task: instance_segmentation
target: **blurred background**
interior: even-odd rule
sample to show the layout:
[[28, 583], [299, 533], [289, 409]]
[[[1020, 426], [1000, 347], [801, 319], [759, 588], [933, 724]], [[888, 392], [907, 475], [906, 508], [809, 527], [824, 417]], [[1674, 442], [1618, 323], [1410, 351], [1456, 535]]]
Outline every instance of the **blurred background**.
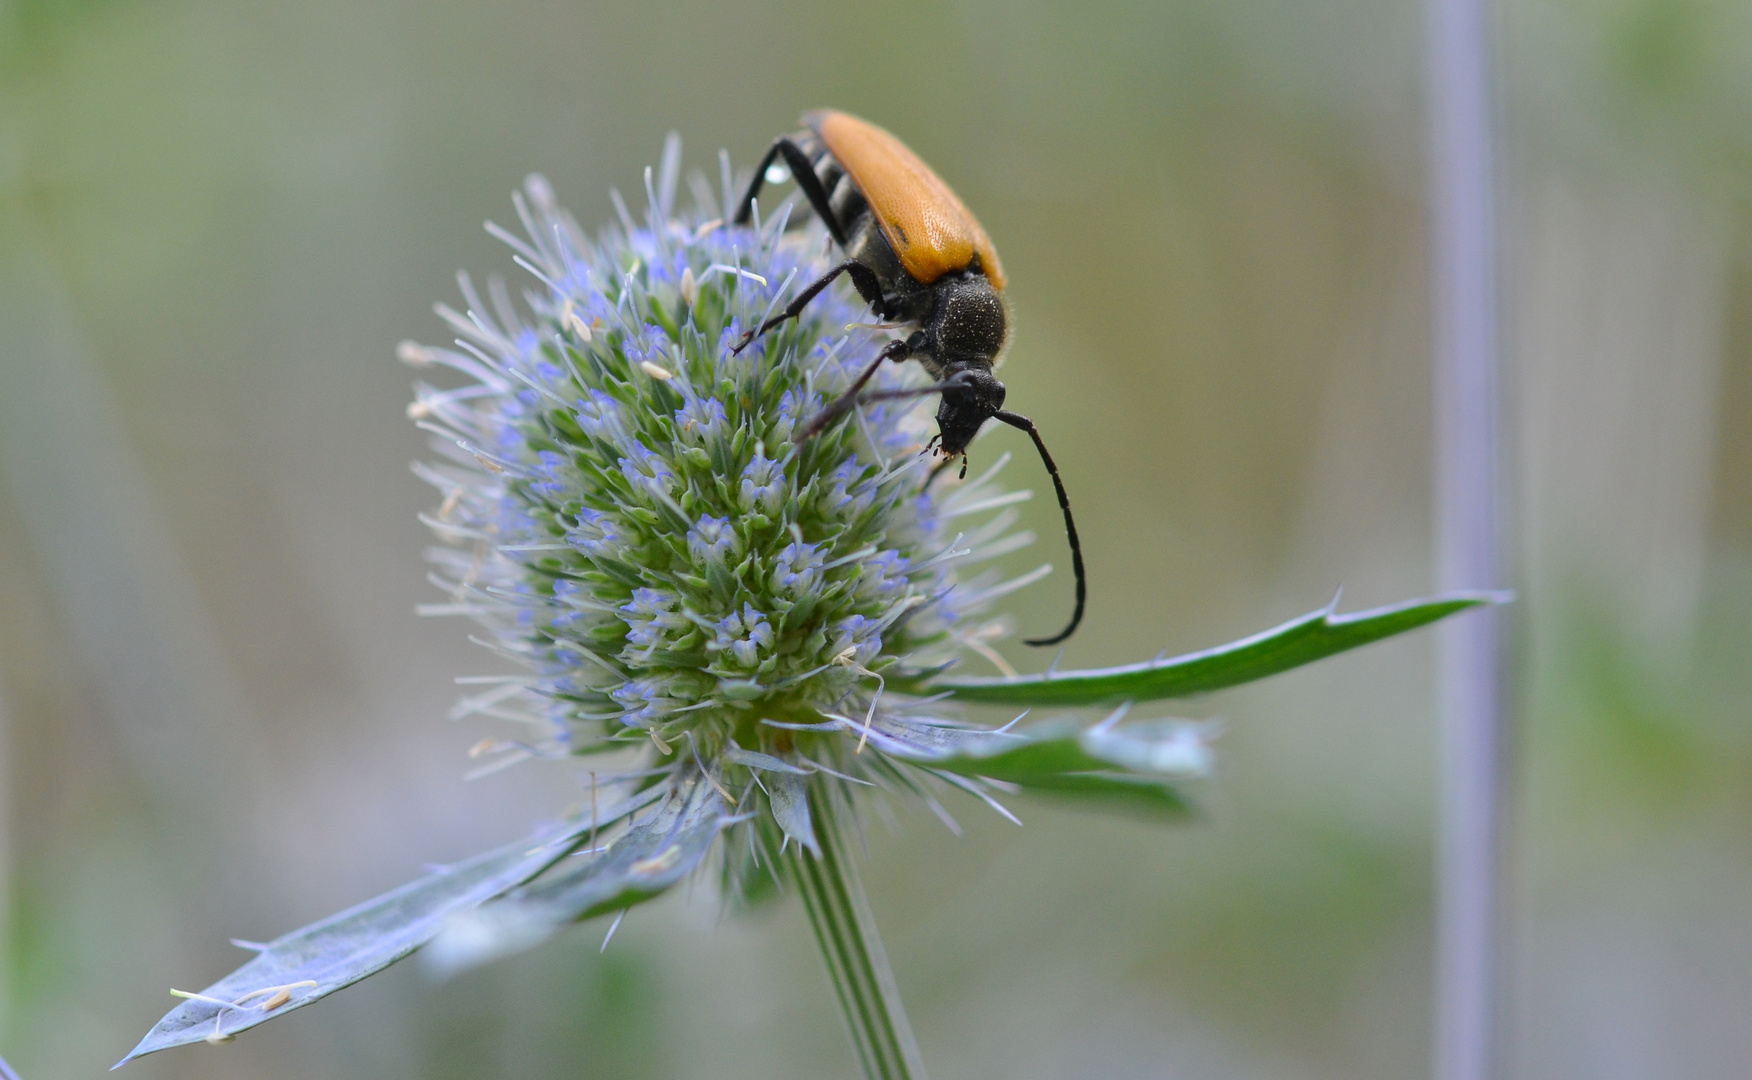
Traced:
[[[1090, 555], [1091, 615], [1065, 663], [1115, 663], [1219, 643], [1323, 605], [1341, 584], [1348, 609], [1429, 592], [1432, 573], [1421, 7], [1413, 0], [1160, 0], [638, 4], [8, 0], [0, 8], [0, 1046], [27, 1079], [101, 1075], [174, 1001], [243, 962], [226, 938], [267, 939], [522, 831], [578, 796], [565, 769], [530, 766], [465, 784], [466, 748], [490, 730], [444, 720], [456, 675], [496, 670], [459, 621], [421, 620], [425, 490], [408, 471], [424, 440], [402, 416], [412, 376], [392, 359], [399, 338], [443, 339], [431, 303], [455, 300], [454, 271], [517, 273], [481, 220], [509, 220], [512, 187], [540, 170], [585, 224], [611, 221], [610, 187], [636, 194], [669, 129], [713, 175], [720, 146], [746, 166], [807, 107], [831, 103], [898, 132], [974, 207], [1004, 255], [1019, 325], [1005, 380], [1062, 461]], [[1725, 0], [1502, 0], [1499, 6], [1504, 281], [1517, 760], [1511, 837], [1508, 1075], [1531, 1078], [1743, 1078], [1752, 1053], [1752, 206], [1752, 6]], [[1226, 723], [1201, 821], [1169, 827], [1021, 804], [1021, 830], [968, 803], [959, 840], [922, 812], [873, 833], [865, 880], [935, 1077], [1401, 1078], [1427, 1070], [1436, 750], [1429, 633], [1171, 710]], [[726, 919], [702, 886], [634, 912], [604, 955], [601, 926], [439, 986], [408, 964], [220, 1048], [187, 1047], [127, 1067], [149, 1078], [851, 1077], [853, 1068], [800, 910]], [[1025, 629], [1056, 627], [1069, 587], [1061, 574], [1017, 601]], [[1012, 566], [1063, 558], [1050, 499], [1030, 519], [1045, 538]], [[1011, 482], [1042, 485], [1023, 455]]]

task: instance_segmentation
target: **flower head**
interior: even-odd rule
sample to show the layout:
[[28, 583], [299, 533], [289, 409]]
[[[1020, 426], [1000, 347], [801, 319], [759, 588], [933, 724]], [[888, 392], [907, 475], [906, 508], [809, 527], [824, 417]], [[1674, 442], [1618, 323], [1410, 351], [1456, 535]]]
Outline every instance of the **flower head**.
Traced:
[[[527, 236], [502, 234], [536, 284], [518, 301], [496, 280], [482, 297], [464, 277], [465, 312], [439, 309], [458, 336], [455, 348], [404, 347], [404, 355], [467, 375], [464, 387], [420, 386], [413, 410], [446, 460], [420, 469], [444, 500], [428, 521], [445, 543], [430, 556], [452, 601], [439, 610], [469, 614], [488, 628], [487, 645], [526, 670], [464, 708], [536, 724], [543, 737], [503, 743], [505, 757], [626, 754], [625, 773], [678, 790], [712, 790], [735, 827], [777, 826], [780, 844], [814, 840], [774, 802], [766, 774], [825, 772], [882, 784], [896, 765], [885, 756], [954, 722], [889, 687], [889, 675], [940, 669], [971, 642], [986, 652], [1007, 627], [982, 613], [995, 581], [958, 582], [954, 569], [987, 543], [1007, 551], [1027, 536], [1004, 538], [1014, 519], [1006, 510], [966, 536], [949, 531], [959, 509], [993, 497], [991, 474], [966, 484], [935, 476], [923, 450], [931, 429], [916, 400], [872, 403], [802, 444], [791, 435], [843, 390], [883, 344], [843, 295], [830, 292], [738, 356], [729, 344], [829, 265], [821, 229], [786, 230], [785, 211], [756, 228], [725, 227], [707, 195], [691, 213], [673, 211], [674, 153], [653, 188], [646, 220], [587, 238], [535, 176], [515, 200]], [[908, 366], [885, 365], [876, 386], [898, 387], [923, 378]]]

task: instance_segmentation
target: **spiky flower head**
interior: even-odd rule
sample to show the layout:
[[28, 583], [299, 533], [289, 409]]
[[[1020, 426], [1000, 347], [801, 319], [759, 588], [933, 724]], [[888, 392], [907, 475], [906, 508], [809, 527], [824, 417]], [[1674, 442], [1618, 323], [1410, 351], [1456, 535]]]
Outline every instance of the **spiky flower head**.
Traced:
[[[565, 758], [625, 752], [621, 765], [592, 775], [721, 801], [747, 833], [738, 844], [758, 866], [761, 835], [815, 845], [798, 783], [813, 772], [894, 787], [915, 786], [887, 751], [912, 747], [952, 721], [886, 686], [892, 675], [941, 668], [970, 646], [987, 655], [1005, 624], [984, 614], [990, 599], [1026, 581], [957, 580], [957, 569], [1022, 545], [1004, 496], [988, 474], [965, 484], [934, 475], [923, 449], [932, 427], [915, 400], [874, 402], [801, 444], [792, 434], [849, 385], [885, 341], [857, 307], [832, 290], [737, 356], [730, 350], [739, 335], [831, 265], [820, 227], [787, 230], [788, 205], [753, 229], [726, 226], [707, 184], [697, 178], [693, 211], [673, 210], [679, 155], [671, 144], [640, 225], [623, 208], [621, 226], [591, 239], [557, 205], [545, 180], [531, 176], [515, 203], [527, 236], [498, 231], [536, 283], [517, 303], [496, 279], [482, 298], [464, 277], [465, 312], [438, 309], [458, 335], [455, 349], [403, 345], [404, 359], [446, 366], [469, 377], [462, 387], [421, 386], [411, 410], [446, 460], [417, 468], [443, 495], [428, 523], [445, 543], [429, 553], [449, 602], [427, 610], [470, 615], [488, 629], [481, 642], [522, 668], [462, 703], [460, 710], [527, 724], [521, 736], [482, 746], [495, 765], [531, 756]], [[890, 389], [924, 377], [910, 366], [886, 365], [876, 378]], [[958, 518], [996, 510], [964, 535], [951, 528]], [[733, 191], [726, 163], [723, 206]]]

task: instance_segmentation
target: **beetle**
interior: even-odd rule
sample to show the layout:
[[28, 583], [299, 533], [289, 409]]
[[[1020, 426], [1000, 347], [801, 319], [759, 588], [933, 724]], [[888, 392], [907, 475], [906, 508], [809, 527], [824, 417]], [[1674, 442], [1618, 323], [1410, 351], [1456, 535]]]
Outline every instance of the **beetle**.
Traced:
[[[803, 130], [778, 138], [763, 157], [736, 209], [735, 224], [747, 225], [768, 170], [781, 160], [846, 258], [797, 294], [784, 310], [744, 333], [732, 350], [738, 354], [758, 337], [798, 315], [833, 281], [845, 274], [878, 318], [912, 331], [884, 346], [848, 389], [795, 433], [797, 443], [813, 437], [861, 402], [939, 393], [938, 434], [931, 442], [948, 464], [960, 455], [965, 477], [968, 445], [985, 422], [992, 418], [1028, 433], [1051, 477], [1063, 516], [1075, 580], [1075, 609], [1067, 626], [1055, 636], [1025, 640], [1030, 646], [1051, 646], [1067, 639], [1079, 626], [1085, 610], [1086, 578], [1080, 542], [1064, 484], [1038, 429], [1029, 418], [1003, 408], [1007, 389], [994, 375], [1008, 341], [1009, 309], [1003, 291], [1007, 281], [990, 237], [960, 199], [923, 161], [887, 130], [844, 112], [817, 109], [803, 115]], [[937, 381], [928, 387], [863, 394], [863, 388], [885, 361], [918, 360]]]

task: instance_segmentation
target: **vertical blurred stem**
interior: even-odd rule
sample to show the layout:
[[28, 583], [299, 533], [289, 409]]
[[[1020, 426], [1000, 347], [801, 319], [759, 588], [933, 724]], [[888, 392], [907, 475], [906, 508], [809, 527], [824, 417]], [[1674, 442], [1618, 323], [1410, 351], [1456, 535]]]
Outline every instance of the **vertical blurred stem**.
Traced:
[[[1430, 270], [1432, 301], [1438, 588], [1480, 589], [1499, 584], [1497, 374], [1498, 336], [1489, 0], [1427, 0], [1430, 109]], [[1496, 616], [1486, 609], [1442, 627], [1439, 639], [1438, 686], [1443, 730], [1437, 961], [1433, 1070], [1436, 1080], [1485, 1080], [1500, 1068], [1498, 938], [1503, 714]]]
[[811, 783], [809, 803], [821, 852], [817, 856], [798, 845], [789, 845], [788, 875], [800, 891], [865, 1080], [927, 1080], [920, 1055], [888, 963], [840, 822], [839, 808], [826, 778], [818, 773]]

